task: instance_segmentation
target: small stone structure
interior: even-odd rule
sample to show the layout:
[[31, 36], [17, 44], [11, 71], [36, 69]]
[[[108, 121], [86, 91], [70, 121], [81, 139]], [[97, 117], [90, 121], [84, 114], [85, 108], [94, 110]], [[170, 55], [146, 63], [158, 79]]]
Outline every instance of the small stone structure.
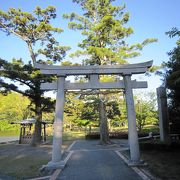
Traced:
[[[30, 119], [22, 120], [20, 123], [21, 126], [20, 129], [19, 144], [30, 144], [32, 140], [33, 136], [33, 129], [32, 129], [36, 122], [36, 119], [32, 118]], [[43, 131], [42, 132], [42, 141], [46, 141], [46, 122], [43, 121], [41, 122]]]
[[[141, 163], [140, 158], [140, 154], [139, 147], [137, 130], [136, 125], [136, 117], [134, 104], [133, 93], [133, 88], [147, 88], [147, 82], [139, 82], [130, 80], [133, 74], [141, 74], [146, 72], [148, 68], [152, 67], [152, 61], [142, 63], [135, 64], [117, 65], [108, 65], [86, 66], [60, 66], [46, 65], [35, 63], [35, 67], [40, 70], [42, 74], [51, 75], [55, 75], [58, 77], [56, 82], [48, 83], [41, 83], [41, 90], [57, 90], [56, 103], [55, 117], [54, 126], [53, 143], [52, 156], [52, 160], [47, 164], [47, 168], [60, 168], [64, 166], [64, 161], [62, 161], [61, 147], [62, 145], [62, 137], [63, 117], [65, 97], [65, 90], [74, 90], [97, 89], [124, 89], [125, 91], [127, 111], [128, 123], [128, 133], [130, 152], [130, 160], [129, 165], [137, 165]], [[85, 83], [72, 83], [68, 81], [65, 81], [65, 78], [71, 75], [85, 75], [90, 77], [89, 82]], [[99, 75], [118, 75], [123, 77], [123, 80], [119, 80], [112, 82], [99, 82]]]

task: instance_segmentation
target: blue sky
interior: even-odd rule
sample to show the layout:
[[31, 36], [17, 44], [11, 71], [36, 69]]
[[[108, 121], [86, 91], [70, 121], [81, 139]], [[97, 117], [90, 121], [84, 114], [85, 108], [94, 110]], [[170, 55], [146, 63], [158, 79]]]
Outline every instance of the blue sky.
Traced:
[[[140, 42], [147, 38], [157, 38], [158, 42], [149, 45], [142, 50], [142, 55], [136, 58], [129, 61], [131, 63], [144, 62], [142, 61], [154, 60], [154, 65], [160, 65], [164, 61], [168, 60], [167, 52], [171, 50], [175, 45], [176, 39], [171, 39], [164, 33], [168, 31], [173, 27], [177, 27], [180, 28], [179, 19], [179, 13], [180, 1], [178, 0], [137, 0], [116, 0], [115, 4], [119, 5], [126, 4], [126, 11], [130, 13], [130, 20], [128, 25], [134, 29], [134, 33], [128, 40], [129, 43], [133, 43]], [[40, 6], [44, 8], [50, 5], [56, 6], [57, 10], [58, 18], [55, 22], [55, 25], [64, 29], [64, 33], [59, 36], [59, 39], [62, 44], [71, 46], [73, 50], [77, 48], [77, 44], [81, 39], [80, 32], [77, 31], [73, 32], [67, 28], [67, 21], [62, 18], [62, 13], [75, 12], [80, 12], [80, 8], [70, 0], [0, 0], [0, 9], [6, 11], [11, 7], [18, 8], [22, 8], [23, 11], [27, 11], [31, 12], [36, 6]], [[18, 58], [22, 57], [26, 61], [30, 60], [29, 53], [25, 44], [19, 38], [12, 36], [6, 37], [5, 33], [0, 32], [0, 57], [10, 61], [13, 57]], [[150, 89], [154, 89], [160, 85], [159, 77], [151, 77], [145, 78], [141, 77], [140, 79], [148, 79]]]

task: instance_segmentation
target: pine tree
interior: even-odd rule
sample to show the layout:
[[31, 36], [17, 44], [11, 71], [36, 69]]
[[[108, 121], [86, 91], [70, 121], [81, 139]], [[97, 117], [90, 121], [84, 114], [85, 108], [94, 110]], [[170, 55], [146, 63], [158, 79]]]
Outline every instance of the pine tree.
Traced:
[[[27, 45], [28, 49], [30, 53], [31, 59], [33, 63], [38, 61], [42, 61], [48, 63], [56, 62], [62, 60], [66, 54], [66, 51], [70, 48], [66, 46], [60, 46], [59, 44], [54, 37], [54, 33], [61, 33], [63, 30], [60, 28], [53, 27], [51, 24], [51, 21], [56, 18], [56, 8], [52, 6], [50, 6], [45, 9], [41, 9], [40, 7], [36, 7], [36, 8], [33, 13], [25, 12], [24, 12], [20, 9], [18, 9], [10, 8], [8, 12], [0, 11], [0, 30], [4, 32], [8, 35], [12, 34], [18, 37], [24, 41]], [[43, 57], [43, 60], [39, 59]], [[41, 48], [38, 47], [43, 47]]]
[[166, 68], [166, 70], [164, 76], [165, 77], [164, 79], [166, 87], [170, 90], [168, 94], [168, 96], [170, 99], [168, 106], [169, 106], [169, 117], [173, 124], [172, 131], [175, 131], [172, 133], [179, 133], [180, 123], [180, 81], [180, 37], [180, 32], [177, 28], [173, 28], [172, 30], [166, 33], [167, 34], [172, 38], [176, 36], [178, 37], [177, 44], [177, 45], [173, 50], [168, 53], [169, 57], [169, 61], [167, 63], [163, 63]]
[[[32, 145], [36, 145], [40, 143], [41, 141], [41, 129], [42, 113], [45, 112], [50, 112], [55, 109], [54, 108], [54, 101], [49, 98], [43, 96], [43, 92], [40, 88], [40, 84], [51, 80], [48, 76], [48, 78], [43, 75], [33, 67], [31, 63], [27, 64], [24, 64], [21, 59], [19, 60], [13, 59], [12, 62], [8, 62], [4, 60], [0, 59], [0, 68], [3, 68], [0, 72], [1, 77], [5, 78], [0, 83], [1, 89], [1, 93], [6, 93], [10, 91], [14, 91], [19, 93], [29, 98], [31, 103], [30, 109], [34, 112], [36, 120], [37, 120], [35, 128], [35, 132], [33, 137]], [[20, 86], [23, 85], [23, 88]]]
[[[129, 13], [125, 12], [125, 5], [121, 6], [114, 6], [113, 3], [114, 0], [73, 0], [73, 2], [81, 6], [82, 12], [83, 10], [83, 15], [79, 15], [74, 12], [70, 14], [65, 14], [63, 17], [70, 20], [69, 24], [69, 28], [73, 30], [80, 30], [82, 35], [85, 37], [78, 45], [81, 50], [77, 50], [71, 57], [83, 55], [84, 57], [84, 64], [91, 65], [103, 65], [122, 64], [127, 63], [127, 59], [138, 56], [143, 47], [148, 44], [156, 41], [156, 39], [147, 39], [140, 43], [130, 45], [126, 42], [126, 38], [133, 34], [133, 28], [125, 26], [129, 20]], [[107, 120], [105, 107], [104, 102], [104, 97], [105, 96], [101, 95], [100, 102], [100, 118], [101, 124], [105, 124], [102, 128], [100, 133], [107, 137], [101, 137], [102, 143], [109, 143], [108, 132], [101, 132], [107, 129]]]
[[[60, 33], [63, 31], [61, 28], [57, 28], [51, 25], [51, 21], [56, 18], [56, 10], [54, 6], [50, 6], [45, 9], [42, 9], [39, 7], [36, 8], [33, 13], [25, 12], [19, 9], [10, 8], [8, 12], [0, 11], [0, 30], [8, 35], [14, 35], [18, 37], [25, 42], [28, 48], [30, 55], [32, 63], [39, 62], [49, 64], [60, 61], [64, 58], [69, 47], [65, 46], [60, 46], [56, 40], [54, 36], [55, 33]], [[48, 99], [42, 97], [43, 93], [40, 89], [40, 84], [43, 82], [50, 82], [53, 77], [51, 78], [46, 77], [40, 74], [39, 70], [34, 69], [31, 64], [23, 64], [22, 60], [14, 60], [11, 64], [1, 59], [0, 64], [4, 71], [1, 71], [1, 75], [7, 78], [12, 80], [11, 83], [4, 82], [2, 78], [0, 81], [1, 87], [3, 87], [7, 90], [12, 90], [20, 93], [24, 95], [29, 97], [35, 105], [36, 120], [35, 131], [33, 140], [32, 144], [35, 145], [40, 143], [41, 137], [41, 127], [40, 123], [42, 119], [42, 112], [45, 106], [52, 104]], [[16, 84], [12, 83], [12, 81], [18, 81], [30, 88], [24, 91], [19, 89]]]

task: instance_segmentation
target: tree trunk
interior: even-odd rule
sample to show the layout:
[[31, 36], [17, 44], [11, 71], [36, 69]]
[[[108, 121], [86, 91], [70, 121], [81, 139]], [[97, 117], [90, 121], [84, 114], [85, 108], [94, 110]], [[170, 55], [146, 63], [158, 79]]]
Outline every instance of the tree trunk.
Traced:
[[33, 51], [32, 45], [31, 42], [27, 41], [26, 43], [27, 43], [30, 54], [31, 58], [33, 62], [34, 65], [36, 62], [36, 57]]
[[32, 146], [36, 146], [40, 144], [42, 140], [41, 133], [41, 127], [42, 123], [41, 125], [42, 119], [42, 113], [40, 104], [37, 103], [36, 106], [36, 111], [35, 118], [36, 120], [35, 127], [31, 143]]
[[100, 143], [105, 145], [106, 144], [110, 144], [109, 135], [107, 120], [106, 114], [105, 105], [101, 99], [100, 98], [99, 105], [99, 110], [100, 126]]
[[89, 125], [89, 133], [91, 133], [91, 125]]

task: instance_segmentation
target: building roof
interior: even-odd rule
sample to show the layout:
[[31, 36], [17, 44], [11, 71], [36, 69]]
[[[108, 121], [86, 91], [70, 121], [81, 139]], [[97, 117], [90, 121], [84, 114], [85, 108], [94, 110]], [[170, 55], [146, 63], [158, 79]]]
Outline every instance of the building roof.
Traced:
[[[36, 123], [36, 119], [34, 118], [27, 118], [29, 119], [25, 119], [20, 122], [20, 124], [24, 125], [27, 124], [35, 124]], [[43, 124], [46, 124], [46, 122], [44, 121], [40, 122]]]

